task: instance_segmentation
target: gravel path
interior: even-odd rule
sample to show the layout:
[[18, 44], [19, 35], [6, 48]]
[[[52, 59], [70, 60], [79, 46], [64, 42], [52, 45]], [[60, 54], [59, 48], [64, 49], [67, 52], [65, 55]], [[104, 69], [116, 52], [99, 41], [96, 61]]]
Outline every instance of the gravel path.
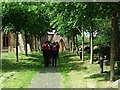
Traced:
[[36, 76], [34, 77], [36, 78], [33, 78], [29, 86], [29, 88], [62, 88], [63, 84], [62, 86], [62, 76], [59, 71], [59, 68], [58, 67], [54, 67], [50, 66], [45, 68], [44, 66], [40, 71], [41, 72], [38, 72]]

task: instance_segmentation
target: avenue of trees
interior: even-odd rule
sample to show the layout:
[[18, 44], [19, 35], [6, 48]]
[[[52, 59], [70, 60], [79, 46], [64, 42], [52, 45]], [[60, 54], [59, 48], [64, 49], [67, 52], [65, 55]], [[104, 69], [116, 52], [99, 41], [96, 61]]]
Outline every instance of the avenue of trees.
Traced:
[[[16, 35], [16, 52], [17, 62], [18, 60], [18, 34], [21, 33], [25, 35], [26, 45], [26, 57], [27, 55], [27, 36], [33, 36], [37, 38], [41, 38], [42, 35], [47, 34], [47, 31], [51, 31], [53, 29], [57, 30], [57, 33], [63, 36], [68, 38], [69, 48], [72, 47], [70, 50], [74, 52], [74, 50], [76, 50], [78, 54], [79, 44], [78, 45], [79, 41], [78, 36], [82, 36], [82, 48], [84, 48], [84, 32], [86, 32], [90, 34], [90, 64], [93, 64], [93, 46], [96, 45], [109, 45], [109, 43], [111, 48], [110, 53], [110, 68], [111, 66], [110, 75], [110, 79], [112, 82], [115, 78], [114, 66], [116, 60], [120, 60], [118, 53], [120, 53], [119, 49], [120, 45], [120, 38], [119, 33], [120, 35], [120, 30], [118, 25], [118, 21], [120, 18], [120, 3], [116, 2], [117, 3], [96, 3], [90, 2], [92, 3], [84, 2], [53, 2], [55, 3], [49, 2], [35, 2], [37, 3], [29, 2], [2, 2], [2, 29], [6, 32], [14, 32]], [[82, 59], [84, 62], [84, 49], [82, 49]], [[70, 42], [70, 41], [72, 41], [72, 46]]]

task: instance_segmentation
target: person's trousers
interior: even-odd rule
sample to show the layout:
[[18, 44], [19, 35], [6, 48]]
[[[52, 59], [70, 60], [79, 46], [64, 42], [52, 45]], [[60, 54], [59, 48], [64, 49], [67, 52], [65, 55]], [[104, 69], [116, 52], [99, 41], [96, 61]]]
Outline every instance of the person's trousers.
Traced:
[[100, 60], [100, 73], [103, 73], [103, 60]]
[[52, 65], [56, 67], [57, 61], [57, 57], [53, 57], [52, 60]]
[[49, 66], [49, 57], [46, 55], [44, 55], [44, 65], [45, 67]]

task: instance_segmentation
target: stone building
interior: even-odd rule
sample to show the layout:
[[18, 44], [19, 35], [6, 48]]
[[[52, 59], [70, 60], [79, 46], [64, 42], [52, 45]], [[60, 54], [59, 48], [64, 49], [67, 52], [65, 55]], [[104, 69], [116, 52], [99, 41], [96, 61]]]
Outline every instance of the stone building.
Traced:
[[[48, 33], [47, 35], [43, 35], [41, 38], [41, 39], [33, 37], [27, 37], [27, 42], [28, 40], [27, 44], [28, 52], [31, 52], [31, 50], [35, 50], [36, 48], [38, 50], [42, 44], [46, 41], [49, 41], [54, 42], [52, 41], [58, 42], [60, 46], [60, 50], [61, 52], [65, 51], [65, 49], [67, 45], [66, 41], [68, 40], [64, 37], [61, 37], [61, 36], [53, 32], [48, 32]], [[16, 34], [14, 33], [9, 32], [9, 33], [2, 32], [2, 51], [5, 52], [15, 52], [16, 50]], [[18, 35], [18, 40], [19, 44], [18, 49], [19, 52], [24, 52], [25, 50], [25, 36], [21, 34]], [[35, 45], [36, 43], [36, 47]]]
[[14, 34], [10, 32], [8, 33], [2, 32], [2, 51], [14, 52], [15, 50], [15, 34]]
[[47, 38], [48, 36], [48, 41], [54, 42], [52, 41], [54, 41], [59, 43], [60, 47], [60, 52], [64, 52], [66, 49], [67, 44], [68, 46], [67, 42], [67, 38], [63, 37], [62, 37], [56, 33], [52, 32], [48, 32]]

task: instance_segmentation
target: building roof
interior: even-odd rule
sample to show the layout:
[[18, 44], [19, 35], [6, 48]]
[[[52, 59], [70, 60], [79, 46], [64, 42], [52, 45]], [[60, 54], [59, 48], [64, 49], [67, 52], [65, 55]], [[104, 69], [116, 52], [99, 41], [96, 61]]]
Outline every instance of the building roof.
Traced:
[[46, 32], [49, 34], [56, 34], [53, 32]]
[[52, 35], [57, 34], [55, 35], [59, 34], [55, 31], [57, 30], [52, 30], [52, 32], [46, 32], [50, 35], [51, 34]]

